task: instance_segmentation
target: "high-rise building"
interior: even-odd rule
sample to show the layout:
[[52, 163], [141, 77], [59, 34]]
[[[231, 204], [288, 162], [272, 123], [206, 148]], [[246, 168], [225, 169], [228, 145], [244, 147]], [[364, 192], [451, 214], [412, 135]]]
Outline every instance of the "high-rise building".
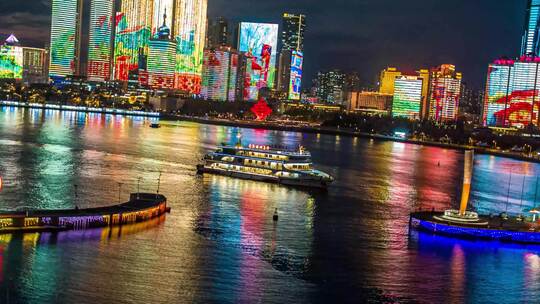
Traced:
[[49, 55], [46, 49], [27, 47], [23, 47], [23, 82], [26, 84], [32, 84], [41, 83], [43, 84], [48, 82], [48, 65]]
[[431, 74], [429, 69], [421, 69], [417, 71], [416, 72], [416, 76], [417, 75], [423, 80], [422, 89], [422, 98], [421, 113], [420, 118], [423, 119], [427, 119], [429, 116], [429, 100], [430, 78]]
[[50, 54], [50, 60], [49, 75], [54, 80], [80, 74], [80, 56], [82, 5], [82, 0], [52, 0], [52, 4]]
[[112, 57], [113, 38], [114, 10], [114, 0], [92, 0], [90, 3], [90, 17], [89, 34], [88, 53], [87, 76], [89, 81], [105, 81], [110, 80], [112, 67], [111, 65]]
[[459, 108], [460, 115], [466, 115], [464, 114], [479, 116], [482, 111], [484, 99], [484, 95], [485, 91], [475, 89], [464, 82], [462, 82], [461, 89], [460, 105]]
[[22, 80], [23, 76], [23, 48], [19, 45], [19, 41], [17, 39], [14, 35], [10, 35], [6, 41], [0, 46], [0, 79]]
[[317, 96], [321, 102], [336, 104], [342, 104], [344, 101], [346, 85], [345, 80], [346, 75], [339, 70], [334, 70], [326, 72], [319, 72], [317, 76]]
[[207, 42], [207, 48], [210, 49], [219, 47], [224, 46], [230, 46], [229, 33], [229, 25], [228, 20], [223, 17], [218, 17], [218, 18], [211, 20], [208, 25]]
[[284, 13], [282, 21], [282, 50], [298, 51], [302, 52], [304, 49], [304, 36], [306, 24], [306, 16], [302, 14], [294, 14]]
[[517, 60], [499, 59], [489, 65], [483, 111], [483, 122], [485, 126], [512, 127], [522, 128], [530, 124], [539, 124], [540, 84], [538, 80], [540, 76], [540, 58], [532, 56], [524, 56]]
[[253, 23], [241, 22], [239, 28], [239, 35], [238, 50], [247, 54], [247, 57], [251, 58], [251, 67], [248, 68], [249, 72], [245, 77], [245, 84], [243, 87], [243, 100], [256, 100], [259, 96], [259, 90], [263, 88], [274, 88], [275, 84], [276, 68], [276, 61], [278, 33], [278, 24], [258, 23]]
[[302, 74], [303, 62], [304, 36], [306, 24], [306, 19], [305, 15], [299, 14], [293, 14], [283, 13], [281, 40], [282, 47], [279, 58], [277, 82], [277, 90], [282, 93], [287, 99], [296, 100], [300, 100], [301, 94]]
[[236, 52], [226, 49], [217, 49], [213, 50], [207, 49], [205, 52], [203, 67], [203, 82], [201, 94], [203, 98], [218, 101], [234, 101], [234, 93], [230, 94], [236, 90], [237, 61], [238, 61]]
[[352, 91], [347, 93], [347, 109], [350, 111], [354, 111], [370, 113], [375, 114], [388, 115], [392, 109], [392, 105], [393, 95], [383, 93], [375, 92], [356, 91]]
[[203, 56], [205, 44], [206, 32], [207, 0], [174, 0], [175, 13], [172, 30], [173, 36], [177, 44], [177, 53], [175, 77], [175, 88], [188, 93], [195, 94], [199, 94], [201, 90], [202, 78]]
[[539, 55], [540, 41], [540, 0], [528, 0], [524, 30], [524, 33], [522, 37], [522, 42], [521, 55]]
[[394, 87], [396, 78], [400, 77], [402, 74], [401, 72], [396, 69], [398, 68], [392, 67], [388, 67], [381, 72], [379, 80], [379, 92], [381, 93], [393, 95], [394, 93]]
[[439, 122], [445, 122], [457, 120], [459, 112], [459, 104], [461, 89], [461, 83], [462, 77], [461, 73], [456, 72], [455, 65], [444, 64], [431, 70], [430, 84], [429, 113], [430, 119]]
[[278, 91], [284, 93], [285, 98], [292, 100], [301, 100], [301, 92], [303, 68], [303, 53], [299, 51], [284, 50], [280, 53], [279, 62], [277, 89]]
[[429, 86], [430, 71], [427, 69], [421, 69], [417, 71], [411, 72], [403, 72], [394, 67], [388, 67], [380, 73], [379, 84], [379, 93], [394, 95], [395, 87], [394, 89], [396, 79], [402, 76], [413, 76], [422, 79], [422, 100], [420, 108], [420, 118], [427, 118], [429, 115], [429, 108], [428, 104], [429, 98]]
[[394, 90], [392, 105], [392, 117], [405, 117], [411, 119], [419, 119], [421, 115], [422, 95], [422, 88], [424, 79], [418, 76], [400, 76], [395, 79]]
[[[164, 25], [171, 30], [171, 38], [176, 44], [174, 83], [174, 88], [190, 94], [198, 94], [201, 89], [203, 52], [205, 41], [207, 0], [123, 0], [120, 10], [116, 17], [116, 26], [114, 59], [115, 79], [124, 81], [131, 80], [137, 80], [144, 85], [144, 80], [139, 79], [139, 71], [147, 72], [150, 40], [155, 39]], [[170, 48], [163, 48], [164, 51]]]
[[358, 73], [356, 72], [350, 72], [346, 74], [346, 91], [349, 92], [359, 92], [361, 87], [360, 78]]
[[163, 18], [160, 19], [161, 25], [154, 34], [148, 45], [148, 56], [146, 73], [147, 73], [148, 86], [155, 89], [174, 89], [176, 54], [176, 45], [175, 41], [171, 39], [171, 32], [165, 8], [164, 10], [163, 9]]
[[12, 34], [5, 41], [0, 47], [0, 79], [8, 79], [18, 81], [22, 80], [25, 84], [46, 83], [48, 82], [48, 75], [47, 71], [48, 67], [48, 53], [45, 49], [21, 46], [18, 39]]
[[290, 76], [291, 66], [292, 50], [281, 50], [279, 57], [278, 65], [277, 86], [277, 90], [284, 93], [288, 93], [289, 88]]

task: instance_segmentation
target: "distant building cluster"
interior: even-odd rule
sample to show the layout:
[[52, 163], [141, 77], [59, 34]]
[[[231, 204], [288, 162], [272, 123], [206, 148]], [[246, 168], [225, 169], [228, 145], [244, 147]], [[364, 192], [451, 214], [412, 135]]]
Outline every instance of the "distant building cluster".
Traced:
[[42, 83], [48, 83], [48, 77], [47, 72], [48, 64], [48, 52], [44, 49], [21, 46], [19, 41], [14, 35], [10, 35], [0, 47], [0, 79], [14, 79], [27, 84]]
[[385, 68], [380, 74], [379, 81], [379, 88], [378, 92], [348, 90], [346, 103], [349, 110], [414, 119], [430, 119], [442, 123], [451, 122], [457, 120], [459, 113], [462, 74], [456, 71], [455, 66], [448, 64], [443, 65], [429, 69], [422, 69], [412, 72], [401, 71], [394, 67]]

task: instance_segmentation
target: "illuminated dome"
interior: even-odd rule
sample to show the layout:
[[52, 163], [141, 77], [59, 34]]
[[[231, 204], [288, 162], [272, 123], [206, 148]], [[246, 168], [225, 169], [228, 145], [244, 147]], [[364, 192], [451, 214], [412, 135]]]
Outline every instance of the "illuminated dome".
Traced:
[[163, 16], [164, 18], [162, 26], [159, 27], [157, 33], [157, 35], [158, 39], [162, 40], [166, 40], [170, 39], [170, 35], [171, 31], [169, 27], [166, 24], [166, 16], [167, 18], [166, 12], [166, 8]]

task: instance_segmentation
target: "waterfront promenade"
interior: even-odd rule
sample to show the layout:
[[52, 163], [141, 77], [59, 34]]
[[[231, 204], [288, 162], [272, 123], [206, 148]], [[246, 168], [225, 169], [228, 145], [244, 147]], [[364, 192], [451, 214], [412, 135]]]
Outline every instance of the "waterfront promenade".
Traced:
[[361, 132], [349, 129], [344, 129], [328, 127], [323, 127], [319, 125], [307, 123], [294, 125], [281, 122], [234, 120], [204, 117], [197, 117], [182, 115], [163, 115], [162, 120], [177, 120], [194, 122], [206, 124], [246, 128], [308, 133], [368, 138], [377, 140], [392, 141], [444, 148], [459, 150], [474, 150], [475, 153], [506, 157], [518, 160], [540, 163], [540, 158], [536, 155], [527, 156], [522, 153], [512, 152], [505, 152], [500, 150], [484, 147], [448, 143], [431, 141], [427, 141], [403, 138], [391, 136]]
[[149, 112], [132, 110], [128, 110], [113, 108], [101, 108], [81, 106], [64, 105], [45, 103], [32, 103], [28, 102], [6, 101], [0, 100], [0, 106], [8, 106], [39, 109], [50, 110], [70, 111], [90, 113], [112, 114], [117, 115], [137, 116], [150, 117], [154, 117], [158, 118], [161, 114], [157, 112]]
[[75, 229], [82, 229], [121, 225], [126, 224], [146, 221], [157, 217], [171, 210], [167, 206], [167, 201], [165, 196], [157, 194], [145, 193], [132, 193], [129, 201], [121, 204], [104, 207], [81, 209], [77, 208], [73, 209], [53, 210], [34, 210], [0, 211], [0, 233], [25, 232], [52, 231], [61, 231]]

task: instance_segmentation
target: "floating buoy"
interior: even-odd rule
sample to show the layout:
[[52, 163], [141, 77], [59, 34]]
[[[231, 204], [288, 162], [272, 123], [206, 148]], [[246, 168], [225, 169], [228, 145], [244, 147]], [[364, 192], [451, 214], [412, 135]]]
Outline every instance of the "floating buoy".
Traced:
[[277, 208], [276, 208], [273, 215], [273, 221], [278, 221], [278, 215]]

